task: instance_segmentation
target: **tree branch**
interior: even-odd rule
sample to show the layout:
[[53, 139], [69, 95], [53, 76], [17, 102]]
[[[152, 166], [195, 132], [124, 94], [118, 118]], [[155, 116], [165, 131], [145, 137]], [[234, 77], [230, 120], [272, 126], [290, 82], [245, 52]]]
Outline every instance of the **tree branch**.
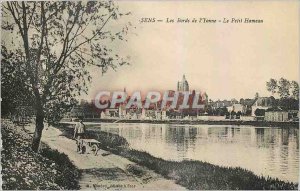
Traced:
[[84, 41], [80, 43], [75, 47], [70, 52], [66, 54], [66, 58], [67, 57], [70, 55], [80, 47], [84, 44], [91, 41], [92, 40], [98, 35], [107, 23], [112, 16], [114, 14], [112, 13], [107, 19], [101, 27], [98, 32], [94, 32], [96, 33], [91, 37]]

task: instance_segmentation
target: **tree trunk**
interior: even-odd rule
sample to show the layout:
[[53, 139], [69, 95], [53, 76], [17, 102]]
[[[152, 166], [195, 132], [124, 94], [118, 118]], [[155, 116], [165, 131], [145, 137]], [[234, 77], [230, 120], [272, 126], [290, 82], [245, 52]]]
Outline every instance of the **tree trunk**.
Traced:
[[35, 85], [33, 89], [35, 95], [36, 101], [36, 125], [34, 134], [32, 142], [32, 150], [36, 152], [38, 152], [41, 138], [43, 129], [44, 127], [44, 115], [43, 104], [38, 90]]
[[37, 112], [36, 117], [36, 125], [34, 134], [32, 142], [32, 147], [33, 151], [38, 152], [41, 138], [43, 129], [44, 127], [44, 117], [43, 113], [41, 113]]

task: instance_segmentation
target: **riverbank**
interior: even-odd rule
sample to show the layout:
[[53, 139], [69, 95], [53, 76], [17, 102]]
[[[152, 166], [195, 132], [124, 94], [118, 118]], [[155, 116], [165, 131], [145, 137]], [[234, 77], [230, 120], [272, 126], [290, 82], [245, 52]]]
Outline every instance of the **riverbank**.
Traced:
[[[230, 168], [222, 167], [199, 161], [187, 161], [177, 162], [164, 160], [160, 158], [154, 157], [147, 153], [130, 149], [127, 142], [124, 138], [114, 134], [91, 130], [87, 130], [87, 137], [96, 139], [102, 143], [101, 145], [102, 149], [108, 150], [113, 153], [129, 159], [131, 161], [155, 171], [157, 173], [168, 179], [174, 180], [178, 184], [192, 190], [216, 189], [214, 190], [223, 189], [238, 189], [249, 190], [258, 189], [293, 190], [297, 190], [297, 185], [292, 183], [282, 181], [272, 178], [258, 176], [247, 170], [240, 168]], [[62, 132], [64, 136], [71, 137], [74, 129], [70, 126], [65, 124], [58, 127]]]
[[50, 149], [47, 145], [43, 144], [39, 153], [33, 152], [30, 147], [31, 143], [31, 137], [20, 126], [16, 126], [7, 121], [1, 122], [2, 146], [1, 158], [2, 170], [2, 190], [14, 190], [18, 189], [25, 190], [53, 190], [70, 189], [74, 190], [79, 189], [78, 180], [80, 176], [80, 172], [72, 163], [65, 154], [60, 153], [56, 150]]
[[[143, 166], [141, 166], [121, 156], [113, 154], [113, 152], [109, 152], [107, 148], [106, 150], [101, 149], [98, 151], [98, 155], [95, 156], [88, 148], [85, 154], [80, 154], [76, 151], [77, 149], [76, 141], [72, 139], [73, 134], [73, 130], [69, 131], [71, 133], [67, 133], [51, 126], [45, 126], [42, 138], [42, 142], [46, 143], [51, 149], [57, 149], [60, 153], [64, 153], [81, 172], [81, 176], [78, 181], [80, 189], [97, 190], [95, 189], [106, 190], [134, 190], [132, 189], [141, 190], [185, 190], [185, 188], [175, 183], [175, 180], [169, 180], [149, 169]], [[126, 143], [114, 136], [107, 136], [106, 137], [101, 136], [101, 140], [105, 140], [106, 144], [102, 143], [102, 147], [112, 148], [116, 146], [122, 146]], [[26, 131], [31, 134], [34, 132], [34, 125], [32, 124], [25, 127]]]
[[[238, 125], [236, 126], [242, 125], [246, 125], [258, 127], [288, 127], [299, 128], [299, 122], [278, 122], [258, 121], [252, 121], [232, 120], [221, 120], [223, 121], [217, 120], [213, 121], [213, 120], [209, 121], [201, 120], [136, 120], [116, 119], [110, 119], [90, 118], [85, 118], [84, 120], [85, 122], [100, 123], [143, 123], [164, 124], [180, 124], [195, 125], [199, 125], [203, 124], [208, 125]], [[69, 119], [64, 119], [60, 122], [63, 123], [67, 123], [72, 121]]]

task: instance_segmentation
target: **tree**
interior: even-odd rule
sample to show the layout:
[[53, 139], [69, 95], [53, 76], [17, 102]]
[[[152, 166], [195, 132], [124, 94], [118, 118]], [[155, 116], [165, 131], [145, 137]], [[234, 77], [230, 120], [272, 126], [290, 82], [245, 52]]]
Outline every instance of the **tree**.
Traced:
[[276, 92], [276, 90], [278, 86], [277, 85], [277, 80], [271, 78], [269, 82], [266, 83], [267, 89], [267, 90], [271, 92], [273, 96]]
[[242, 97], [239, 102], [240, 104], [244, 104], [245, 102], [245, 101]]
[[277, 100], [277, 106], [284, 110], [298, 110], [299, 108], [299, 101], [297, 99], [291, 98], [284, 98], [286, 99], [281, 99]]
[[255, 115], [258, 116], [264, 116], [265, 114], [265, 110], [263, 109], [256, 109], [255, 111]]
[[227, 115], [225, 114], [229, 113], [227, 107], [223, 107], [221, 108], [217, 108], [217, 112], [216, 110], [217, 114], [217, 115], [222, 116]]
[[273, 94], [278, 93], [281, 99], [287, 99], [292, 98], [298, 100], [299, 100], [299, 86], [298, 82], [294, 81], [288, 81], [287, 79], [281, 78], [280, 79], [278, 83], [277, 84], [277, 80], [271, 78], [270, 81], [266, 82], [267, 90], [271, 92], [273, 96]]
[[296, 81], [292, 81], [291, 83], [292, 95], [294, 99], [299, 100], [299, 85]]
[[281, 78], [280, 77], [278, 88], [278, 93], [280, 97], [280, 98], [284, 99], [282, 98], [288, 98], [290, 95], [289, 91], [290, 87], [290, 83], [287, 79]]
[[19, 86], [26, 86], [33, 95], [36, 114], [36, 125], [32, 143], [32, 150], [38, 151], [44, 125], [44, 120], [56, 120], [55, 111], [63, 112], [65, 106], [69, 106], [74, 102], [74, 98], [83, 92], [87, 93], [87, 84], [92, 80], [86, 66], [98, 66], [104, 74], [110, 68], [115, 69], [119, 66], [129, 63], [106, 45], [115, 40], [124, 40], [124, 36], [129, 32], [130, 23], [117, 31], [110, 29], [106, 26], [109, 21], [118, 19], [126, 14], [119, 13], [117, 6], [111, 1], [90, 1], [86, 2], [76, 1], [67, 1], [15, 2], [14, 1], [3, 3], [3, 18], [2, 29], [9, 31], [18, 31], [11, 44], [9, 42], [2, 40], [3, 46], [13, 48], [10, 51], [16, 52], [18, 59], [22, 60], [20, 67], [23, 81]]
[[30, 92], [27, 86], [20, 85], [25, 79], [21, 72], [22, 61], [17, 58], [14, 53], [9, 53], [7, 49], [2, 46], [1, 51], [1, 99], [2, 97], [1, 106], [1, 115], [6, 116], [13, 113], [18, 113], [17, 110], [19, 106], [30, 106], [34, 103], [32, 97], [33, 97], [32, 92]]

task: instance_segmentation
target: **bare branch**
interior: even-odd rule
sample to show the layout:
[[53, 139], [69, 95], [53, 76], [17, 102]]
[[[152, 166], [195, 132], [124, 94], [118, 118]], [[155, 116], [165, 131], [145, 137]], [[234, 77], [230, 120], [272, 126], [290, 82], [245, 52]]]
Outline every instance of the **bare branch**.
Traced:
[[31, 15], [29, 19], [28, 25], [27, 25], [28, 27], [29, 29], [32, 22], [33, 16], [35, 13], [36, 6], [36, 2], [32, 2], [34, 3], [34, 5]]
[[75, 47], [72, 49], [74, 50], [72, 50], [66, 54], [66, 57], [70, 56], [71, 54], [84, 44], [88, 43], [89, 42], [95, 38], [101, 31], [107, 23], [112, 16], [114, 14], [112, 13], [107, 19], [101, 27], [98, 32], [95, 32], [95, 33], [92, 37], [88, 38], [84, 41], [80, 43]]

